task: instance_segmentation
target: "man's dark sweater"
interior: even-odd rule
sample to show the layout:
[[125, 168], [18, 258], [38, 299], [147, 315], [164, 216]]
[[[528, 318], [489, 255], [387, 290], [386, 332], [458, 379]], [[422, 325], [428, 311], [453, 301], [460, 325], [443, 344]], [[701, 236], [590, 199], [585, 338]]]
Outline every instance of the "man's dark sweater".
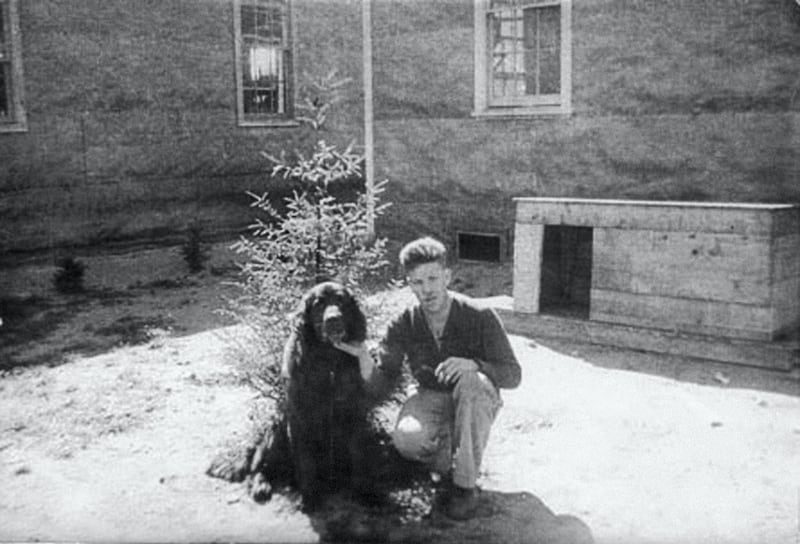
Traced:
[[387, 381], [392, 381], [400, 372], [404, 361], [408, 362], [410, 370], [419, 383], [420, 387], [437, 390], [450, 390], [452, 386], [439, 383], [434, 374], [435, 368], [449, 357], [462, 357], [476, 361], [480, 372], [484, 374], [499, 388], [515, 388], [521, 380], [521, 369], [511, 347], [505, 330], [497, 314], [490, 308], [481, 306], [468, 297], [451, 292], [452, 301], [448, 317], [438, 345], [419, 304], [406, 309], [390, 323], [380, 347], [380, 361], [370, 381], [369, 388], [373, 390], [381, 390]]

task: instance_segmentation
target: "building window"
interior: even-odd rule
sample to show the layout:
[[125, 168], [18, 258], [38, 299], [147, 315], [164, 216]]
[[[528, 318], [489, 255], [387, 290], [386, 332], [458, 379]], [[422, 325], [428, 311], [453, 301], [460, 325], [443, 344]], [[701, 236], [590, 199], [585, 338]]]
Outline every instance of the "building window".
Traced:
[[475, 0], [475, 115], [519, 115], [571, 113], [571, 0]]
[[457, 232], [457, 254], [459, 260], [468, 261], [497, 262], [501, 262], [501, 251], [502, 243], [500, 235], [488, 233], [462, 232]]
[[238, 120], [240, 125], [248, 126], [279, 125], [296, 125], [293, 119], [293, 54], [290, 9], [289, 0], [234, 0], [234, 16], [236, 47], [236, 71]]
[[21, 59], [21, 43], [17, 12], [17, 0], [0, 0], [0, 132], [23, 131], [27, 129], [22, 93], [23, 85], [23, 77]]

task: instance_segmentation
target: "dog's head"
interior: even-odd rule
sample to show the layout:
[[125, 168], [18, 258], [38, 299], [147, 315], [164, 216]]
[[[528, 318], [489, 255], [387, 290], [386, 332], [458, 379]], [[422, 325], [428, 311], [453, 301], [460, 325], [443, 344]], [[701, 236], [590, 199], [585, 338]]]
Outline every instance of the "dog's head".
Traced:
[[305, 295], [301, 304], [300, 315], [306, 336], [325, 343], [363, 341], [366, 337], [366, 320], [355, 298], [350, 291], [340, 284], [335, 282], [323, 282], [310, 289]]

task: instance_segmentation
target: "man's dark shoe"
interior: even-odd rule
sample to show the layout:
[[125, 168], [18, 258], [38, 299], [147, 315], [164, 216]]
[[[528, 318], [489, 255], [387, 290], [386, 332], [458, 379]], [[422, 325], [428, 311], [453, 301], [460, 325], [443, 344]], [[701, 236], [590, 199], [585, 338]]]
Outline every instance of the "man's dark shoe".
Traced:
[[450, 491], [445, 511], [446, 515], [453, 520], [464, 521], [473, 518], [478, 510], [479, 496], [478, 488], [464, 488], [453, 485]]

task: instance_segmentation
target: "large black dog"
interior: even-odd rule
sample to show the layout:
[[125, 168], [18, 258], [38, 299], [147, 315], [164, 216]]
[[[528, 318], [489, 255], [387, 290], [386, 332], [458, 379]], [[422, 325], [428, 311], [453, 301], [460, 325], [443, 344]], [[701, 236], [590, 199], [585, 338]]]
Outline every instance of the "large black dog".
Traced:
[[382, 400], [369, 395], [364, 388], [357, 359], [333, 346], [335, 342], [360, 342], [366, 339], [366, 319], [352, 293], [337, 282], [324, 282], [313, 287], [305, 295], [296, 314], [294, 328], [285, 348], [282, 373], [287, 379], [285, 401], [259, 443], [248, 451], [236, 467], [229, 461], [213, 462], [208, 474], [232, 480], [250, 478], [251, 492], [255, 500], [265, 500], [276, 481], [284, 480], [294, 485], [301, 494], [305, 510], [314, 510], [328, 493], [349, 489], [358, 497], [373, 500], [380, 498], [379, 487], [386, 484], [386, 468], [399, 468], [396, 452], [388, 445], [388, 438], [370, 412]]
[[289, 374], [286, 401], [287, 432], [295, 484], [303, 498], [305, 506], [313, 508], [326, 491], [348, 487], [367, 493], [370, 478], [360, 470], [366, 465], [367, 443], [369, 428], [367, 417], [372, 404], [363, 386], [357, 359], [333, 346], [335, 342], [363, 342], [366, 337], [366, 319], [353, 295], [337, 282], [323, 282], [309, 290], [302, 301], [296, 328], [290, 339], [284, 362], [284, 375]]

